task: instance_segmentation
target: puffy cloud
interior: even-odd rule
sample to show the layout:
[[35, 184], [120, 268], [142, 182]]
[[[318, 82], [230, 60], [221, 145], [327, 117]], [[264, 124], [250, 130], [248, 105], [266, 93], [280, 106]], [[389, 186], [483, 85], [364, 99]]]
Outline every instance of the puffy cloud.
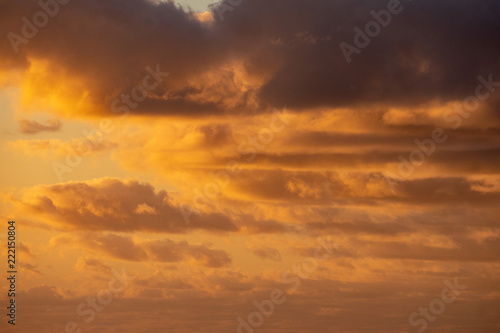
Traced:
[[[125, 232], [136, 231], [164, 232], [169, 233], [184, 233], [190, 230], [203, 230], [215, 232], [236, 231], [237, 227], [228, 217], [219, 213], [205, 213], [193, 214], [187, 222], [183, 215], [186, 208], [176, 205], [166, 191], [155, 191], [151, 185], [132, 181], [124, 181], [116, 179], [101, 179], [88, 182], [75, 182], [34, 188], [26, 193], [25, 202], [20, 205], [49, 225], [68, 230], [84, 230], [97, 231], [104, 230]], [[149, 207], [148, 211], [144, 211], [145, 206]]]
[[[25, 106], [46, 93], [67, 102], [56, 106], [46, 97], [47, 102], [62, 113], [74, 116], [95, 112], [111, 114], [111, 102], [122, 92], [130, 91], [147, 76], [146, 65], [172, 73], [168, 80], [152, 91], [133, 111], [142, 114], [162, 114], [190, 116], [229, 113], [230, 109], [246, 112], [262, 111], [268, 105], [287, 105], [294, 109], [367, 105], [416, 105], [439, 99], [443, 101], [461, 100], [472, 93], [477, 76], [499, 73], [499, 67], [494, 54], [498, 49], [494, 32], [498, 30], [498, 3], [486, 0], [472, 3], [447, 0], [437, 6], [430, 0], [402, 4], [403, 12], [393, 16], [390, 25], [382, 30], [361, 53], [352, 55], [352, 62], [349, 66], [340, 47], [341, 42], [353, 43], [355, 25], [364, 30], [366, 24], [374, 19], [369, 12], [387, 8], [387, 1], [379, 0], [368, 3], [364, 1], [319, 0], [312, 6], [305, 0], [267, 2], [263, 0], [248, 1], [222, 20], [208, 21], [169, 2], [129, 1], [126, 6], [118, 0], [86, 1], [76, 0], [61, 7], [59, 12], [43, 30], [25, 44], [20, 44], [17, 56], [8, 38], [3, 39], [0, 45], [0, 56], [3, 62], [32, 76], [25, 84]], [[40, 10], [37, 0], [20, 3], [3, 1], [5, 15], [1, 25], [2, 30], [20, 34], [22, 26], [20, 18]], [[461, 39], [450, 39], [449, 35], [460, 35]], [[65, 89], [56, 88], [66, 82]], [[420, 19], [425, 12], [425, 23]]]

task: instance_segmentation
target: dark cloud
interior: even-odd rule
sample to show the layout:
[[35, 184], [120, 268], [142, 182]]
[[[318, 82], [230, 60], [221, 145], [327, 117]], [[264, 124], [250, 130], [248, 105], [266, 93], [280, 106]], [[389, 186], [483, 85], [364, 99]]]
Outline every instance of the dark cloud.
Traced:
[[[438, 99], [442, 101], [460, 99], [473, 93], [479, 76], [492, 74], [498, 81], [500, 70], [496, 55], [500, 50], [496, 34], [500, 27], [500, 3], [491, 0], [467, 1], [443, 0], [437, 6], [434, 0], [402, 1], [404, 10], [393, 18], [388, 27], [383, 29], [360, 54], [353, 55], [353, 61], [349, 66], [339, 46], [341, 42], [352, 43], [355, 34], [352, 27], [362, 27], [373, 18], [369, 11], [386, 9], [388, 1], [353, 1], [319, 0], [312, 4], [307, 0], [246, 1], [223, 20], [209, 24], [198, 21], [194, 15], [168, 2], [154, 3], [146, 0], [118, 1], [75, 0], [60, 8], [60, 12], [15, 55], [7, 37], [0, 44], [0, 56], [4, 62], [23, 69], [34, 59], [44, 59], [50, 61], [54, 75], [68, 74], [85, 82], [91, 99], [105, 112], [109, 112], [111, 102], [118, 93], [127, 91], [142, 81], [146, 74], [145, 67], [157, 65], [172, 75], [135, 110], [142, 113], [194, 115], [257, 110], [267, 106], [286, 105], [295, 109], [323, 106], [335, 107], [374, 104], [410, 105]], [[23, 15], [29, 18], [40, 8], [35, 0], [18, 2], [4, 0], [1, 4], [3, 8], [2, 31], [20, 33]], [[199, 77], [232, 65], [233, 60], [238, 62], [248, 77], [259, 77], [263, 84], [250, 88], [233, 103], [227, 103], [237, 82], [235, 68], [229, 69], [229, 74], [214, 74], [211, 80], [223, 85], [221, 90], [207, 80], [200, 81]]]
[[[498, 62], [493, 55], [500, 50], [494, 32], [499, 30], [500, 5], [494, 1], [440, 1], [438, 6], [434, 1], [402, 2], [404, 9], [401, 14], [394, 16], [389, 26], [383, 29], [359, 55], [354, 54], [352, 63], [348, 65], [338, 45], [343, 41], [353, 44], [355, 25], [363, 29], [367, 22], [374, 20], [369, 11], [386, 9], [388, 1], [315, 1], [314, 5], [304, 0], [291, 1], [250, 1], [247, 7], [260, 8], [257, 21], [262, 24], [250, 24], [249, 20], [242, 19], [246, 14], [243, 9], [228, 17], [226, 25], [233, 31], [265, 31], [266, 36], [277, 38], [305, 31], [321, 39], [329, 36], [330, 40], [313, 44], [293, 44], [267, 47], [278, 55], [282, 65], [260, 91], [261, 98], [275, 105], [284, 104], [295, 107], [362, 105], [368, 103], [414, 104], [437, 98], [443, 100], [460, 99], [474, 92], [477, 75], [499, 74]], [[421, 70], [424, 63], [426, 70]]]

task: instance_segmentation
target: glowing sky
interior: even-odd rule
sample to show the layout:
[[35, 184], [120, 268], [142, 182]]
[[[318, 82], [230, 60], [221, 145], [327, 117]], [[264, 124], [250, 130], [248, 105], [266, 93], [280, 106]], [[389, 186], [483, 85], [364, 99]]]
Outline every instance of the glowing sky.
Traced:
[[[48, 8], [52, 14], [34, 32], [23, 26], [42, 10], [37, 0], [0, 2], [0, 96], [0, 150], [3, 158], [0, 179], [0, 214], [6, 231], [8, 220], [16, 220], [18, 231], [18, 332], [157, 332], [380, 333], [384, 332], [495, 333], [500, 332], [500, 207], [500, 43], [500, 2], [491, 0], [464, 1], [450, 0], [389, 1], [339, 0], [232, 0], [210, 13], [207, 0], [164, 1], [136, 0], [74, 0]], [[1, 283], [0, 304], [7, 304], [6, 283]], [[14, 330], [2, 319], [1, 332]], [[5, 236], [0, 253], [6, 258]]]

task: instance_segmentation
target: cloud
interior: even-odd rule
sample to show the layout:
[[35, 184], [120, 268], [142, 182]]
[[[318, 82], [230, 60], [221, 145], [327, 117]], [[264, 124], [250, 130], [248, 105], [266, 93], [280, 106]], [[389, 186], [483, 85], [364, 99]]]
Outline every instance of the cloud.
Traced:
[[113, 150], [118, 147], [118, 143], [112, 141], [92, 142], [84, 138], [80, 138], [76, 139], [72, 139], [69, 141], [65, 141], [58, 139], [24, 140], [10, 141], [5, 144], [5, 148], [30, 155], [54, 158], [62, 158], [75, 155], [82, 156], [87, 156], [90, 154], [97, 154]]
[[[214, 232], [225, 232], [238, 230], [235, 224], [226, 216], [219, 213], [205, 213], [193, 214], [190, 218], [190, 224], [185, 220], [180, 206], [176, 205], [166, 191], [156, 191], [151, 185], [129, 180], [122, 180], [106, 178], [87, 182], [76, 182], [47, 186], [37, 187], [27, 191], [24, 203], [19, 203], [23, 208], [30, 212], [49, 225], [67, 230], [112, 231], [128, 232], [135, 231], [143, 231], [173, 233], [184, 233], [191, 230], [204, 230]], [[145, 212], [145, 204], [149, 207]]]
[[80, 257], [75, 265], [75, 269], [78, 271], [83, 272], [94, 271], [99, 273], [102, 274], [110, 275], [111, 271], [111, 267], [97, 259], [89, 257]]
[[[233, 110], [239, 113], [260, 112], [270, 106], [287, 105], [293, 109], [371, 105], [417, 105], [439, 99], [443, 102], [461, 100], [473, 92], [477, 76], [500, 73], [494, 53], [499, 50], [494, 32], [499, 29], [499, 4], [491, 1], [468, 2], [442, 1], [439, 7], [431, 0], [403, 4], [403, 13], [392, 16], [392, 22], [358, 55], [348, 64], [339, 46], [341, 42], [353, 43], [355, 26], [363, 28], [373, 18], [369, 11], [386, 9], [387, 1], [361, 1], [319, 0], [312, 6], [306, 0], [250, 1], [240, 6], [224, 20], [208, 21], [169, 2], [131, 1], [125, 6], [119, 0], [97, 1], [75, 1], [65, 6], [38, 35], [20, 48], [17, 56], [6, 37], [0, 45], [0, 58], [16, 70], [26, 71], [30, 92], [25, 91], [26, 103], [46, 94], [59, 97], [57, 106], [45, 98], [54, 108], [67, 115], [78, 116], [87, 113], [112, 114], [110, 106], [115, 97], [141, 83], [147, 72], [144, 68], [158, 64], [160, 69], [171, 72], [171, 76], [149, 95], [132, 111], [139, 114], [176, 115], [192, 117], [212, 114], [226, 114]], [[4, 11], [10, 14], [1, 24], [2, 30], [20, 33], [21, 25], [20, 18], [39, 9], [37, 1], [31, 0], [24, 3], [4, 2]], [[67, 83], [64, 91], [55, 87], [63, 82]], [[421, 20], [421, 13], [426, 13], [425, 25]], [[461, 39], [450, 39], [449, 35], [460, 35]], [[73, 102], [73, 109], [61, 101]], [[124, 54], [129, 45], [136, 46]]]
[[423, 260], [454, 261], [489, 262], [500, 262], [500, 249], [499, 242], [500, 237], [496, 237], [480, 242], [476, 240], [464, 238], [459, 238], [455, 240], [456, 244], [453, 248], [449, 248], [440, 246], [430, 246], [426, 245], [410, 244], [403, 242], [386, 242], [379, 244], [368, 242], [366, 251], [373, 254], [373, 256], [381, 258]]
[[[103, 255], [109, 258], [131, 261], [149, 261], [167, 263], [174, 263], [191, 262], [197, 265], [213, 268], [223, 267], [231, 264], [231, 258], [224, 250], [212, 249], [204, 245], [190, 245], [186, 241], [176, 242], [168, 239], [154, 240], [135, 240], [131, 237], [114, 234], [106, 234], [86, 233], [88, 234], [70, 235], [63, 235], [55, 237], [51, 241], [51, 246], [75, 246], [87, 249], [96, 255]], [[88, 258], [79, 258], [75, 268], [82, 270], [91, 267], [95, 270], [108, 271], [109, 267], [94, 259]]]
[[30, 249], [25, 243], [18, 243], [17, 246], [18, 251], [22, 253], [22, 254], [27, 256], [31, 258], [34, 258], [35, 256]]
[[[35, 122], [32, 111], [43, 112], [78, 126], [110, 117], [119, 128], [93, 149], [97, 153], [111, 158], [93, 159], [92, 168], [71, 175], [75, 177], [99, 177], [108, 172], [133, 179], [106, 178], [51, 184], [50, 176], [18, 174], [26, 188], [5, 188], [0, 197], [5, 219], [16, 218], [22, 230], [21, 257], [36, 259], [36, 264], [20, 263], [27, 274], [19, 297], [27, 323], [42, 333], [62, 331], [67, 320], [81, 321], [74, 309], [105, 287], [122, 265], [138, 276], [92, 324], [81, 329], [105, 333], [171, 330], [175, 332], [237, 332], [237, 317], [245, 318], [256, 310], [254, 301], [266, 300], [275, 287], [287, 292], [287, 303], [276, 306], [272, 318], [264, 318], [268, 332], [368, 332], [408, 331], [408, 316], [440, 295], [444, 280], [457, 276], [469, 289], [428, 328], [438, 331], [498, 333], [500, 234], [498, 202], [500, 198], [500, 93], [495, 83], [500, 80], [499, 50], [500, 2], [491, 0], [402, 1], [403, 10], [348, 63], [338, 44], [354, 42], [355, 30], [374, 19], [370, 12], [387, 8], [387, 0], [245, 0], [221, 21], [207, 13], [193, 13], [167, 1], [133, 0], [72, 0], [15, 54], [8, 37], [0, 39], [0, 87], [15, 87], [14, 107], [23, 139], [7, 137], [5, 148], [41, 158], [40, 169], [48, 159], [65, 158], [70, 150], [85, 152], [86, 139], [61, 130], [61, 121]], [[22, 17], [30, 19], [40, 8], [38, 0], [0, 1], [0, 31], [21, 33]], [[401, 156], [407, 158], [438, 127], [448, 136], [409, 178], [397, 174]], [[456, 127], [442, 115], [460, 115], [457, 105], [476, 91], [479, 76], [490, 77], [497, 91]], [[313, 264], [318, 237], [330, 237], [338, 246], [303, 279], [298, 290], [281, 278], [288, 269], [295, 278], [303, 263]], [[262, 146], [275, 109], [286, 106], [294, 118]], [[125, 102], [137, 86], [156, 81], [154, 71], [169, 72], [132, 107]], [[230, 161], [237, 161], [240, 173], [224, 177]], [[240, 149], [242, 144], [255, 149], [254, 159]], [[43, 135], [43, 139], [24, 140], [36, 132]], [[190, 207], [198, 210], [185, 219]]]
[[25, 291], [21, 291], [20, 296], [27, 302], [38, 305], [43, 304], [48, 305], [52, 305], [59, 304], [63, 299], [63, 297], [56, 287], [47, 285], [43, 285], [35, 286]]
[[19, 267], [22, 267], [20, 268], [25, 269], [34, 273], [38, 275], [43, 275], [37, 268], [37, 267], [29, 263], [19, 263]]
[[246, 246], [248, 250], [249, 250], [254, 254], [259, 257], [263, 259], [269, 259], [277, 261], [281, 261], [281, 255], [279, 251], [277, 249], [265, 246], [261, 247], [251, 243], [250, 243]]
[[153, 260], [164, 262], [175, 262], [184, 257], [192, 258], [193, 261], [204, 266], [213, 268], [225, 266], [231, 263], [231, 260], [229, 256], [225, 251], [219, 250], [214, 250], [202, 245], [189, 245], [186, 241], [178, 243], [165, 239], [164, 240], [156, 241], [145, 244], [146, 250], [149, 253]]
[[61, 130], [61, 122], [58, 120], [49, 120], [46, 125], [41, 124], [36, 121], [32, 121], [24, 119], [20, 119], [18, 122], [20, 130], [23, 134], [36, 134], [44, 131], [51, 132], [55, 132]]
[[436, 205], [442, 205], [454, 202], [466, 202], [475, 206], [490, 205], [499, 199], [500, 190], [488, 181], [488, 177], [471, 178], [459, 177], [435, 177], [412, 179], [395, 179], [391, 181], [379, 172], [345, 171], [340, 172], [322, 171], [287, 171], [280, 169], [269, 169], [267, 170], [244, 170], [239, 176], [234, 178], [230, 188], [226, 190], [226, 195], [243, 200], [250, 198], [263, 201], [287, 203], [296, 203], [316, 205], [329, 205], [333, 202], [344, 205], [376, 203], [385, 201], [409, 204]]

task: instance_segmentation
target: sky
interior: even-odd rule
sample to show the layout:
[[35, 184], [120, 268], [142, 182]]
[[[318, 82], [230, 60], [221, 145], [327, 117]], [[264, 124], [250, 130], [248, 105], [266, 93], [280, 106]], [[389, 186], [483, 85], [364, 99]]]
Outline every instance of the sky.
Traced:
[[187, 9], [188, 7], [192, 9], [193, 11], [198, 12], [204, 12], [208, 10], [209, 10], [209, 5], [213, 4], [218, 3], [218, 1], [212, 0], [184, 0], [180, 1], [176, 1], [176, 3], [180, 4], [183, 8]]
[[[366, 332], [381, 333], [496, 333], [500, 331], [500, 163], [500, 2], [492, 0], [349, 0], [229, 0], [219, 2], [204, 0], [164, 1], [142, 0], [0, 0], [0, 150], [1, 154], [0, 193], [2, 276], [0, 300], [3, 310], [0, 332], [81, 333], [85, 332], [264, 333]], [[7, 260], [8, 221], [16, 221], [16, 292], [11, 296]], [[12, 298], [16, 303], [15, 322], [7, 315]]]

